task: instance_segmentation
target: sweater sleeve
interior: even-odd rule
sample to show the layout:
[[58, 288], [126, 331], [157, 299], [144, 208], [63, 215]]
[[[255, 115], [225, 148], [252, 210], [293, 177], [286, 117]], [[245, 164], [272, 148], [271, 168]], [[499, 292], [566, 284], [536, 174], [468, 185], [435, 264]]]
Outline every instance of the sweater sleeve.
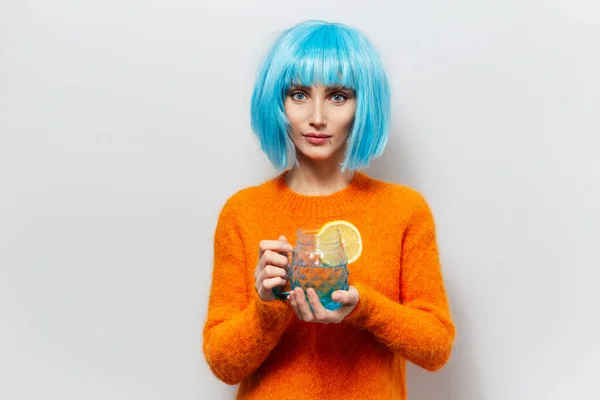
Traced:
[[377, 339], [394, 351], [398, 352], [406, 359], [428, 370], [433, 371], [440, 369], [449, 359], [455, 335], [455, 328], [451, 319], [449, 307], [441, 272], [433, 216], [425, 200], [419, 194], [416, 206], [410, 218], [403, 238], [401, 258], [400, 303], [389, 298], [369, 286], [359, 282], [351, 282], [357, 289], [360, 295], [359, 304], [346, 319], [375, 334]]
[[207, 361], [214, 374], [225, 383], [232, 384], [238, 383], [258, 368], [278, 342], [291, 318], [292, 311], [287, 303], [282, 301], [265, 302], [260, 299], [248, 281], [247, 262], [244, 258], [242, 237], [235, 210], [229, 201], [220, 213], [214, 237], [214, 262], [207, 318], [203, 332], [203, 350]]

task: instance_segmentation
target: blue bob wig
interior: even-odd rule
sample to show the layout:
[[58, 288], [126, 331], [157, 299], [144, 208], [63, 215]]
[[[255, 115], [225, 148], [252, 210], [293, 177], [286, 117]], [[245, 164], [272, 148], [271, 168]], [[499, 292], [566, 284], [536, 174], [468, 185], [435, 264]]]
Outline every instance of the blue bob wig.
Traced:
[[284, 102], [289, 89], [294, 85], [314, 86], [320, 84], [327, 86], [341, 86], [356, 91], [356, 111], [346, 147], [346, 153], [341, 165], [341, 170], [356, 170], [369, 166], [370, 160], [381, 155], [387, 143], [391, 107], [390, 96], [390, 84], [377, 51], [368, 39], [358, 30], [343, 24], [320, 21], [305, 21], [282, 32], [275, 41], [265, 58], [254, 87], [251, 102], [251, 125], [260, 142], [261, 147], [275, 167], [281, 170], [287, 168], [290, 157], [296, 162], [295, 148], [289, 136], [289, 123], [285, 113]]

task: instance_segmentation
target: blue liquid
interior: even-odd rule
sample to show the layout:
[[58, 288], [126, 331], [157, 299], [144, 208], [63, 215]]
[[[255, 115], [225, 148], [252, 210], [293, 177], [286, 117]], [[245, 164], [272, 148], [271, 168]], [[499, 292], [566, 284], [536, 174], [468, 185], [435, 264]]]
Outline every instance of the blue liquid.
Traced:
[[305, 291], [309, 288], [313, 288], [316, 292], [324, 308], [332, 311], [341, 307], [341, 304], [333, 301], [331, 297], [336, 290], [348, 290], [348, 271], [345, 264], [333, 266], [325, 265], [313, 266], [296, 265], [292, 264], [290, 280], [292, 289], [299, 287]]

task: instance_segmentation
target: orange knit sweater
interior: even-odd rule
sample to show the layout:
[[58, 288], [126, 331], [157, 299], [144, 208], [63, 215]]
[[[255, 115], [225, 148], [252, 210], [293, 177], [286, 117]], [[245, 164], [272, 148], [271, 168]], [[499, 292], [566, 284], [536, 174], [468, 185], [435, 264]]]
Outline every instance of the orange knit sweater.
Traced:
[[[221, 211], [214, 239], [214, 269], [203, 346], [205, 356], [211, 369], [218, 378], [229, 384], [240, 383], [237, 399], [386, 399], [406, 399], [405, 359], [431, 371], [441, 368], [449, 358], [455, 334], [441, 273], [433, 218], [427, 203], [419, 193], [407, 187], [376, 180], [358, 172], [346, 188], [329, 196], [303, 196], [292, 191], [285, 184], [285, 172], [266, 183], [240, 191], [230, 198]], [[342, 323], [326, 325], [299, 321], [286, 301], [263, 302], [256, 293], [253, 274], [258, 261], [259, 241], [284, 235], [294, 244], [297, 228], [321, 226], [325, 222], [338, 219], [348, 220], [360, 230], [363, 242], [363, 252], [357, 261], [349, 265], [349, 283], [358, 289], [360, 296], [359, 304]]]

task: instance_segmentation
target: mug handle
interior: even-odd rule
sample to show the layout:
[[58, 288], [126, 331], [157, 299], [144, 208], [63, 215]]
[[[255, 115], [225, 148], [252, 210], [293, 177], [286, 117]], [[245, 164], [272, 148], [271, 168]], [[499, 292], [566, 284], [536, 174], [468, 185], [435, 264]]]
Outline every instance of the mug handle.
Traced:
[[276, 287], [272, 289], [273, 294], [276, 300], [287, 300], [287, 298], [290, 293], [290, 291], [286, 291], [282, 292], [281, 289], [281, 287]]
[[[283, 286], [279, 286], [272, 289], [272, 292], [276, 300], [286, 300], [289, 295], [291, 291], [282, 291]], [[292, 253], [287, 254], [289, 262], [287, 270], [288, 275], [288, 279], [286, 283], [286, 286], [289, 281], [291, 286], [291, 275]]]

